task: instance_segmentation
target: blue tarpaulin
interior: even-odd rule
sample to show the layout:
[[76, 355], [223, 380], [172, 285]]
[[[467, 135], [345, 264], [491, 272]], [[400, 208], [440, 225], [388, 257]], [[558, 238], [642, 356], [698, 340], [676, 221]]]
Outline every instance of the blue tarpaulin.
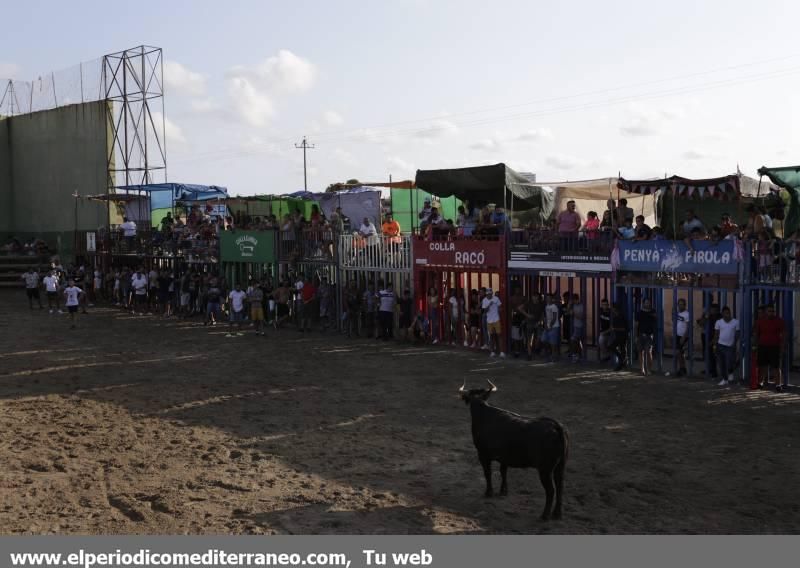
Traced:
[[204, 185], [175, 183], [159, 183], [157, 184], [146, 184], [140, 185], [118, 186], [118, 190], [133, 192], [144, 192], [150, 194], [151, 204], [151, 209], [171, 208], [176, 201], [199, 201], [228, 197], [227, 188], [212, 185], [208, 186]]

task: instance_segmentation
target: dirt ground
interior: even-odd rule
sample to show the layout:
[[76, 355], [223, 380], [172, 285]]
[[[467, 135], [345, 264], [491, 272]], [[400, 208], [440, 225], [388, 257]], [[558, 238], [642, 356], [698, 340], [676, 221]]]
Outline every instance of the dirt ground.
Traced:
[[[22, 292], [0, 293], [0, 461], [0, 533], [175, 534], [636, 533], [800, 533], [800, 500], [793, 486], [800, 472], [797, 442], [800, 395], [719, 388], [703, 381], [613, 373], [597, 364], [575, 365], [489, 359], [485, 354], [447, 347], [418, 347], [287, 330], [227, 339], [223, 328], [205, 328], [197, 322], [131, 316], [109, 307], [96, 307], [70, 332], [67, 317], [29, 310]], [[526, 415], [546, 415], [562, 420], [571, 431], [572, 451], [567, 469], [564, 520], [545, 524], [537, 519], [545, 497], [534, 470], [510, 470], [508, 497], [485, 499], [482, 472], [471, 440], [469, 411], [456, 395], [464, 377], [472, 387], [491, 377], [498, 387], [492, 402]]]

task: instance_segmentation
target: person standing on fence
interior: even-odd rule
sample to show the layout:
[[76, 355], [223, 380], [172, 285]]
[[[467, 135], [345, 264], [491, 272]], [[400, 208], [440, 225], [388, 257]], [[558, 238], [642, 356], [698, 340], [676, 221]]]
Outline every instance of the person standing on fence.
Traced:
[[427, 318], [430, 323], [430, 331], [432, 339], [432, 344], [436, 345], [439, 341], [439, 305], [440, 301], [438, 292], [436, 287], [432, 286], [429, 290], [427, 300]]
[[599, 352], [600, 361], [605, 362], [610, 359], [609, 350], [613, 336], [613, 331], [611, 323], [612, 315], [608, 299], [602, 298], [598, 314], [599, 322], [599, 333], [597, 341]]
[[346, 316], [347, 336], [352, 338], [354, 336], [359, 337], [359, 329], [361, 317], [362, 295], [359, 291], [356, 281], [352, 281], [347, 290], [345, 296]]
[[687, 308], [687, 303], [685, 299], [679, 299], [677, 303], [677, 309], [674, 316], [676, 333], [675, 342], [675, 346], [678, 369], [676, 376], [684, 376], [687, 374], [686, 363], [686, 358], [691, 352], [688, 333], [691, 320], [691, 315]]
[[135, 222], [131, 221], [126, 217], [123, 217], [123, 222], [120, 226], [126, 245], [127, 251], [131, 252], [135, 250], [135, 243], [137, 232], [137, 227]]
[[652, 307], [649, 299], [643, 299], [641, 308], [636, 315], [637, 332], [638, 346], [641, 370], [643, 376], [647, 376], [651, 374], [653, 361], [653, 352], [654, 340], [656, 332], [657, 322], [656, 314]]
[[776, 315], [776, 308], [774, 304], [769, 304], [766, 310], [766, 316], [756, 320], [754, 328], [754, 341], [758, 348], [757, 357], [759, 372], [759, 385], [762, 389], [767, 386], [769, 373], [774, 373], [776, 391], [781, 393], [783, 388], [782, 371], [782, 362], [787, 341], [786, 326], [784, 320]]
[[570, 339], [570, 349], [571, 353], [570, 357], [573, 362], [579, 362], [583, 354], [583, 343], [585, 336], [585, 307], [578, 294], [573, 294], [571, 304], [569, 308], [569, 312], [571, 324]]
[[494, 295], [492, 288], [487, 288], [485, 297], [482, 303], [483, 310], [486, 314], [487, 328], [489, 336], [489, 343], [491, 347], [490, 357], [495, 357], [498, 351], [500, 358], [505, 358], [505, 354], [503, 350], [502, 333], [502, 328], [500, 310], [502, 303], [500, 299]]
[[379, 285], [381, 289], [378, 294], [379, 298], [379, 309], [378, 316], [380, 324], [380, 335], [378, 339], [382, 339], [386, 341], [393, 338], [394, 322], [394, 317], [396, 301], [395, 295], [392, 284], [390, 281], [384, 287], [383, 282], [379, 281]]
[[737, 353], [739, 342], [739, 338], [740, 328], [738, 320], [732, 318], [730, 308], [726, 306], [722, 309], [722, 318], [715, 323], [714, 332], [713, 348], [716, 352], [721, 379], [717, 386], [725, 386], [734, 381], [734, 374], [736, 363], [738, 359]]
[[523, 340], [522, 329], [525, 319], [524, 311], [525, 298], [518, 286], [515, 287], [509, 300], [509, 304], [511, 309], [511, 351], [514, 358], [519, 357], [524, 339]]
[[580, 215], [576, 210], [576, 204], [574, 200], [567, 201], [567, 209], [559, 213], [556, 220], [557, 229], [559, 236], [559, 247], [561, 251], [567, 251], [571, 252], [577, 250], [577, 242], [579, 231], [582, 225], [582, 219]]
[[701, 340], [704, 357], [707, 361], [707, 367], [706, 372], [712, 380], [717, 378], [717, 364], [715, 352], [711, 348], [711, 339], [716, 322], [721, 318], [719, 304], [715, 303], [711, 303], [708, 310], [697, 320], [697, 324], [702, 328]]
[[322, 332], [326, 332], [330, 324], [330, 315], [332, 310], [331, 301], [332, 290], [327, 278], [328, 277], [323, 277], [320, 285], [316, 292], [316, 294], [319, 304], [319, 313], [321, 329]]
[[470, 294], [469, 309], [469, 335], [470, 347], [477, 350], [480, 346], [481, 320], [482, 311], [480, 293], [476, 290], [472, 290]]
[[553, 362], [558, 360], [560, 356], [561, 330], [560, 311], [557, 294], [550, 294], [547, 298], [547, 303], [545, 309], [545, 325], [544, 338], [550, 349], [549, 360]]
[[376, 327], [375, 323], [376, 311], [376, 294], [373, 284], [369, 283], [365, 291], [362, 296], [362, 307], [364, 314], [364, 322], [365, 334], [367, 338], [374, 337], [376, 336]]
[[307, 277], [299, 293], [299, 311], [298, 315], [299, 327], [299, 332], [311, 332], [311, 323], [313, 312], [314, 304], [316, 297], [316, 288], [311, 279]]
[[402, 333], [402, 341], [409, 341], [414, 318], [414, 302], [409, 289], [405, 289], [402, 296], [397, 299], [399, 310], [399, 320], [398, 325], [399, 329]]
[[40, 296], [39, 289], [40, 285], [39, 274], [33, 267], [31, 267], [22, 275], [22, 279], [25, 281], [26, 291], [30, 309], [34, 308], [33, 301], [35, 298], [38, 303], [39, 309], [43, 309], [43, 307]]

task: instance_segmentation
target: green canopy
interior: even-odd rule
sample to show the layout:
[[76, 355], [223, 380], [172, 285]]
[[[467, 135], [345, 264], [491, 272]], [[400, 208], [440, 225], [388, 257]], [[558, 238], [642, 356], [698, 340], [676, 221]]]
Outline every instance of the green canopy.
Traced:
[[768, 177], [773, 183], [787, 191], [790, 197], [790, 203], [784, 219], [784, 236], [788, 237], [800, 227], [800, 166], [788, 166], [775, 168], [761, 167], [758, 171], [759, 175]]

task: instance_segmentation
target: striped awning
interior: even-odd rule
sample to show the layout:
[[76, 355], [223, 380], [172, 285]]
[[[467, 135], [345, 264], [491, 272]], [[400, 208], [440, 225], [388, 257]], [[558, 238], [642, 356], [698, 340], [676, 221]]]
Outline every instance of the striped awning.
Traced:
[[665, 179], [636, 181], [619, 178], [618, 188], [628, 192], [646, 195], [654, 194], [660, 191], [669, 192], [681, 197], [696, 198], [713, 198], [723, 200], [734, 200], [739, 198], [741, 194], [739, 177], [734, 175], [724, 177], [705, 179], [691, 179], [674, 176]]

